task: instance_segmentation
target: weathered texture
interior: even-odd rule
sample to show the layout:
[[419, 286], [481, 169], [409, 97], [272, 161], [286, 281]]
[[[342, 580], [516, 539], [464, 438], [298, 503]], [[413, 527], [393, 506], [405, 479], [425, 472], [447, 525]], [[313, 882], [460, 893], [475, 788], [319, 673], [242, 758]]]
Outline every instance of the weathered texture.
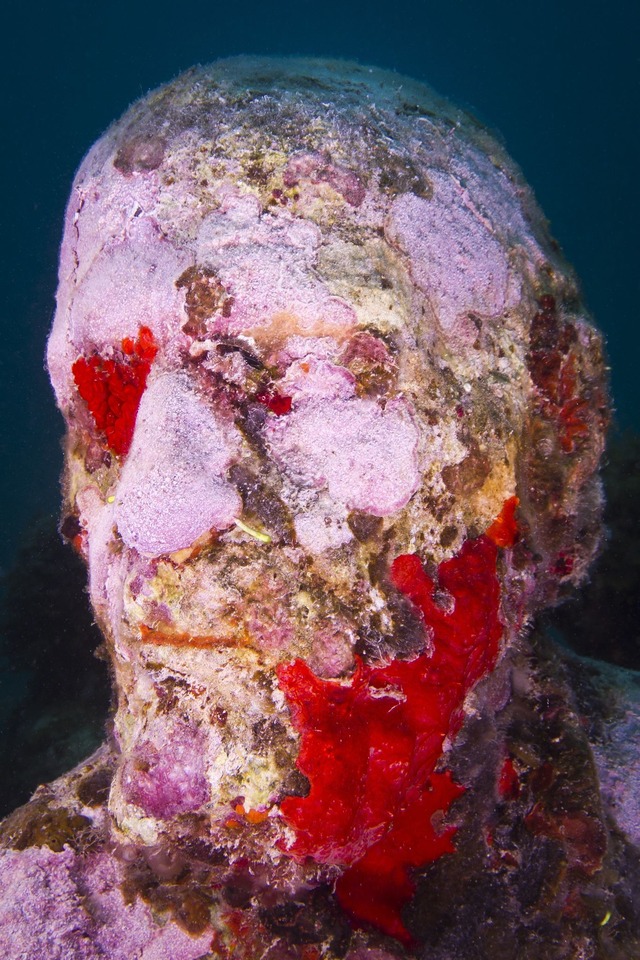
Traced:
[[[58, 306], [47, 353], [51, 380], [68, 424], [64, 527], [89, 563], [91, 600], [113, 662], [117, 694], [108, 800], [89, 821], [94, 849], [65, 864], [82, 890], [105, 870], [139, 920], [140, 957], [164, 957], [154, 938], [154, 915], [179, 958], [207, 936], [212, 957], [383, 960], [420, 953], [431, 936], [420, 919], [421, 872], [457, 847], [453, 822], [495, 799], [496, 778], [515, 791], [517, 769], [490, 758], [483, 792], [472, 775], [454, 780], [446, 767], [468, 716], [493, 716], [508, 699], [508, 670], [491, 675], [532, 614], [582, 579], [599, 542], [601, 497], [597, 471], [608, 416], [601, 339], [584, 313], [576, 283], [519, 173], [498, 145], [474, 121], [419, 84], [347, 63], [240, 59], [193, 70], [136, 104], [90, 151], [75, 180], [62, 244]], [[595, 811], [585, 829], [593, 834], [587, 876], [601, 867], [607, 835]], [[552, 843], [564, 829], [543, 809], [531, 830]], [[75, 816], [88, 816], [62, 780], [60, 805]], [[592, 936], [592, 916], [576, 925], [576, 940]], [[521, 808], [504, 831], [522, 829], [529, 813]], [[26, 874], [42, 854], [25, 843]], [[572, 873], [561, 888], [572, 894], [579, 884]]]

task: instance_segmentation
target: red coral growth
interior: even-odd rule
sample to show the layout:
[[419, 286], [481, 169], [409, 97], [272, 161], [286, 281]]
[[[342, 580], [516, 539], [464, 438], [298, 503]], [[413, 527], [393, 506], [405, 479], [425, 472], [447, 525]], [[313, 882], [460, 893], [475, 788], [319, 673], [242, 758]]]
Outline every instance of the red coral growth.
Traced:
[[592, 407], [586, 388], [581, 379], [574, 347], [577, 339], [577, 331], [573, 324], [560, 318], [553, 296], [545, 295], [538, 300], [540, 309], [533, 318], [530, 333], [530, 350], [528, 354], [528, 366], [533, 381], [538, 389], [541, 401], [541, 411], [545, 417], [557, 423], [560, 446], [564, 453], [574, 453], [577, 443], [589, 435], [589, 423]]
[[570, 576], [573, 570], [575, 562], [575, 558], [569, 551], [561, 551], [557, 556], [552, 568], [553, 573], [558, 577], [563, 577]]
[[127, 454], [131, 443], [140, 400], [145, 388], [152, 362], [158, 350], [151, 329], [141, 325], [136, 342], [128, 337], [121, 340], [122, 359], [106, 358], [94, 353], [90, 358], [80, 357], [72, 366], [73, 375], [80, 395], [86, 403], [97, 428], [105, 434], [108, 445], [119, 457]]
[[[278, 668], [279, 683], [290, 704], [294, 725], [302, 737], [298, 766], [311, 782], [308, 797], [287, 797], [281, 804], [281, 812], [297, 836], [288, 852], [298, 860], [310, 856], [318, 862], [345, 866], [335, 888], [341, 904], [356, 920], [369, 922], [407, 945], [412, 940], [402, 921], [401, 910], [416, 890], [410, 869], [424, 865], [453, 850], [453, 826], [440, 831], [434, 821], [448, 810], [453, 800], [464, 791], [447, 773], [434, 773], [446, 737], [455, 735], [462, 723], [464, 698], [477, 681], [494, 667], [503, 630], [498, 616], [500, 593], [496, 572], [497, 545], [485, 535], [465, 543], [458, 554], [438, 567], [437, 587], [416, 555], [400, 555], [393, 563], [391, 573], [394, 585], [417, 605], [432, 633], [434, 650], [410, 662], [397, 660], [382, 668], [359, 663], [349, 684], [317, 678], [302, 660]], [[454, 600], [445, 611], [437, 601], [444, 591]]]
[[500, 513], [486, 531], [486, 536], [491, 540], [499, 547], [512, 547], [518, 539], [518, 526], [515, 514], [517, 508], [519, 504], [519, 499], [516, 495], [506, 500]]
[[256, 400], [277, 416], [281, 416], [290, 413], [292, 406], [292, 397], [269, 391], [264, 391], [256, 394]]
[[505, 800], [516, 800], [520, 795], [521, 790], [518, 773], [512, 758], [508, 756], [504, 759], [498, 782], [498, 791], [501, 798]]

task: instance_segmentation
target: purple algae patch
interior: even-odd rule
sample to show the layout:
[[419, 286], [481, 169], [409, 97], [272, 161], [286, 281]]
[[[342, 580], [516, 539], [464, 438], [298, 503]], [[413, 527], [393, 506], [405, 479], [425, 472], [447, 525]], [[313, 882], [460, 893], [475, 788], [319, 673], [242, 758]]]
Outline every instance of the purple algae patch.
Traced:
[[158, 746], [148, 741], [141, 743], [124, 767], [122, 775], [123, 792], [128, 801], [140, 807], [147, 815], [162, 819], [197, 810], [210, 799], [210, 789], [206, 778], [200, 738], [192, 736], [189, 731], [185, 730], [170, 738], [170, 744]]

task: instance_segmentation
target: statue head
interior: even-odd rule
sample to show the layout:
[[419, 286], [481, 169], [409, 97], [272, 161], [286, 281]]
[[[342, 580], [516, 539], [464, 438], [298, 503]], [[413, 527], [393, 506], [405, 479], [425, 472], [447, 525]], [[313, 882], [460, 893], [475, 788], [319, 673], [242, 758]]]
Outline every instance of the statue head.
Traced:
[[[292, 878], [360, 863], [380, 837], [371, 821], [313, 838], [303, 807], [314, 802], [313, 816], [330, 822], [336, 806], [320, 796], [334, 763], [333, 791], [359, 791], [365, 760], [341, 753], [329, 713], [347, 729], [359, 702], [356, 737], [367, 738], [378, 721], [388, 733], [405, 704], [401, 733], [423, 768], [414, 776], [440, 785], [445, 812], [456, 791], [432, 770], [463, 721], [476, 682], [488, 674], [531, 615], [582, 578], [600, 538], [600, 491], [596, 471], [607, 421], [601, 338], [589, 323], [574, 279], [517, 168], [482, 127], [427, 88], [393, 74], [335, 61], [238, 59], [194, 69], [135, 104], [95, 145], [80, 166], [67, 211], [55, 319], [48, 347], [49, 373], [67, 425], [62, 530], [87, 560], [91, 601], [111, 658], [117, 695], [113, 734], [120, 756], [108, 806], [124, 841], [156, 847], [170, 838], [213, 834], [230, 859], [255, 848]], [[434, 722], [435, 746], [422, 749], [422, 720], [407, 719], [416, 682], [421, 705], [437, 688], [432, 669], [441, 644], [472, 643], [465, 664], [446, 654], [451, 704]], [[398, 757], [387, 744], [379, 770], [367, 774], [374, 790]]]

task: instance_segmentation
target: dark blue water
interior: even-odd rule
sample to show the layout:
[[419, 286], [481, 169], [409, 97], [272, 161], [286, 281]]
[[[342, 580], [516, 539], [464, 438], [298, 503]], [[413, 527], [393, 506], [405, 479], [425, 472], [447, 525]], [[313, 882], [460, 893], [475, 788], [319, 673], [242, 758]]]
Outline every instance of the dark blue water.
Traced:
[[3, 453], [1, 565], [8, 565], [33, 515], [57, 510], [61, 423], [51, 397], [41, 358], [53, 309], [57, 253], [65, 201], [75, 168], [91, 143], [130, 102], [192, 64], [235, 53], [310, 54], [346, 57], [396, 69], [426, 81], [499, 131], [534, 188], [556, 235], [582, 278], [588, 304], [608, 337], [618, 418], [625, 425], [640, 425], [640, 335], [638, 329], [638, 35], [640, 4], [615, 0], [605, 4], [579, 0], [541, 0], [528, 4], [490, 0], [442, 0], [441, 4], [404, 0], [325, 0], [321, 2], [221, 2], [84, 4], [64, 0], [58, 4], [15, 7], [2, 21], [2, 252], [0, 384]]

